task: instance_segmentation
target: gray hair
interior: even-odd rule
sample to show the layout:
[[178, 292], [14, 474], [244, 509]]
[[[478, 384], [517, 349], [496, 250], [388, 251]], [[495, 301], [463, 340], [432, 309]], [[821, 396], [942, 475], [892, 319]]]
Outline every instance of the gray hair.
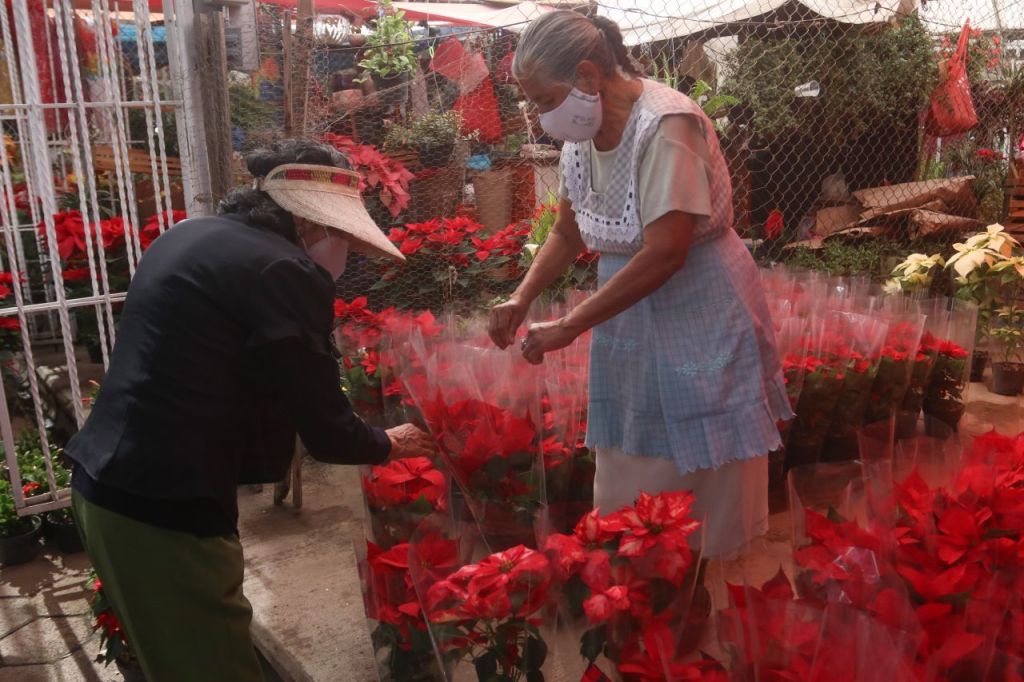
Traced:
[[520, 37], [513, 61], [512, 72], [517, 79], [536, 79], [545, 84], [572, 84], [575, 79], [576, 68], [583, 60], [591, 60], [607, 77], [619, 72], [629, 76], [639, 75], [623, 42], [623, 38], [618, 25], [605, 17], [597, 16], [589, 18], [573, 10], [556, 10], [543, 15], [529, 24]]

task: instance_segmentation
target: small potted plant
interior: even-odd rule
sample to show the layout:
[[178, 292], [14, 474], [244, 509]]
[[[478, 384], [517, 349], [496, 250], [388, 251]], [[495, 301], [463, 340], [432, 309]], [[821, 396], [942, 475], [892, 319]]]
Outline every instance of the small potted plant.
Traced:
[[998, 394], [1010, 396], [1020, 395], [1024, 389], [1024, 363], [1020, 352], [1024, 349], [1024, 309], [1009, 305], [996, 310], [996, 319], [989, 333], [991, 337], [1003, 351], [1003, 361], [993, 363], [992, 391]]
[[408, 126], [396, 125], [390, 126], [385, 138], [384, 151], [390, 155], [407, 150], [415, 152], [421, 165], [426, 168], [435, 168], [448, 166], [451, 160], [457, 143], [461, 140], [460, 131], [462, 120], [460, 114], [454, 111], [428, 113], [419, 117]]
[[397, 106], [405, 100], [408, 93], [408, 78], [416, 70], [417, 60], [414, 49], [415, 45], [411, 32], [411, 26], [404, 18], [404, 12], [393, 9], [390, 0], [380, 0], [380, 15], [371, 22], [373, 32], [366, 39], [366, 57], [359, 62], [359, 66], [367, 72], [375, 87], [379, 101], [386, 106]]
[[[26, 563], [32, 560], [38, 555], [41, 530], [41, 519], [37, 516], [18, 516], [15, 506], [11, 482], [5, 477], [0, 477], [0, 565], [8, 566]], [[31, 489], [24, 494], [31, 494]]]

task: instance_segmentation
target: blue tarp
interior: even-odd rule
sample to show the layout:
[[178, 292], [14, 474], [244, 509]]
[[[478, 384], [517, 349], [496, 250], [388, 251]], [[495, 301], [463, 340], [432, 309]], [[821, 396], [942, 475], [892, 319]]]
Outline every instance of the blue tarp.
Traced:
[[[118, 37], [123, 55], [130, 65], [133, 73], [138, 74], [140, 70], [137, 40], [139, 35], [135, 23], [123, 23], [118, 26]], [[154, 53], [157, 69], [168, 65], [168, 57], [166, 41], [166, 29], [162, 26], [151, 26], [151, 30], [154, 49]]]

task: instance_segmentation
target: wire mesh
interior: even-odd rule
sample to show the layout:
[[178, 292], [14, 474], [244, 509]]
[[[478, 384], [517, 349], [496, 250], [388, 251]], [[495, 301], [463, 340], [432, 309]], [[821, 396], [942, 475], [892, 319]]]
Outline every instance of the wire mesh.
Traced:
[[[314, 19], [293, 2], [258, 3], [255, 14], [259, 69], [233, 73], [231, 89], [232, 138], [238, 154], [285, 134], [315, 136], [346, 150], [366, 179], [364, 197], [375, 220], [410, 257], [403, 269], [363, 260], [351, 263], [338, 293], [345, 298], [368, 295], [373, 307], [477, 309], [513, 290], [552, 221], [549, 208], [558, 186], [559, 142], [546, 136], [511, 75], [511, 56], [528, 21], [557, 6], [607, 16], [619, 24], [631, 55], [647, 77], [667, 84], [697, 100], [714, 123], [731, 175], [736, 228], [761, 262], [783, 261], [836, 274], [886, 275], [894, 261], [912, 250], [946, 250], [963, 233], [997, 221], [1024, 230], [1024, 193], [1017, 194], [1022, 72], [1020, 68], [1024, 5], [1016, 0], [990, 2], [845, 0], [827, 5], [795, 0], [605, 0], [600, 2], [463, 6], [415, 2], [381, 6], [363, 2], [318, 3]], [[965, 25], [969, 25], [967, 67], [977, 124], [964, 134], [935, 138], [927, 114]], [[564, 290], [594, 286], [594, 256], [588, 255], [560, 283]]]
[[3, 362], [3, 381], [0, 385], [0, 429], [7, 462], [0, 476], [0, 502], [12, 499], [21, 514], [65, 507], [70, 473], [59, 457], [63, 445], [87, 416], [92, 393], [109, 360], [122, 300], [143, 250], [176, 220], [184, 217], [187, 166], [179, 158], [179, 132], [186, 128], [179, 79], [173, 78], [168, 41], [178, 15], [176, 1], [168, 0], [158, 15], [146, 0], [99, 0], [77, 4], [58, 0], [13, 0], [0, 13], [0, 120], [4, 143], [0, 149], [0, 215], [3, 225], [0, 253], [0, 350]]

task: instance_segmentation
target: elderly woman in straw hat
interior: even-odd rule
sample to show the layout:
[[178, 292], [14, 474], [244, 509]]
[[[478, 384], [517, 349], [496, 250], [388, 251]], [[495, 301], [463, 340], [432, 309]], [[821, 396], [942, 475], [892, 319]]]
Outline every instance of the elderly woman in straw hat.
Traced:
[[544, 131], [563, 140], [559, 213], [554, 229], [516, 293], [492, 311], [491, 336], [499, 346], [511, 345], [532, 301], [563, 273], [584, 247], [600, 252], [598, 292], [557, 322], [532, 325], [521, 347], [526, 359], [540, 363], [544, 354], [564, 347], [585, 330], [593, 329], [587, 443], [596, 449], [595, 503], [605, 514], [632, 502], [640, 491], [693, 490], [696, 516], [705, 518], [704, 556], [734, 555], [767, 526], [767, 454], [781, 444], [776, 422], [791, 416], [769, 316], [756, 265], [732, 227], [732, 199], [729, 175], [712, 123], [693, 100], [664, 85], [637, 77], [618, 27], [608, 19], [555, 10], [532, 22], [520, 37], [512, 71], [525, 95], [537, 106]]
[[184, 221], [156, 240], [141, 261], [127, 295], [110, 366], [89, 419], [66, 449], [74, 463], [72, 504], [89, 555], [135, 655], [150, 682], [253, 681], [262, 677], [249, 632], [251, 608], [242, 593], [243, 559], [237, 532], [237, 485], [282, 479], [298, 433], [310, 453], [321, 461], [343, 464], [376, 464], [387, 458], [427, 454], [430, 447], [428, 436], [409, 424], [386, 431], [368, 426], [353, 411], [339, 388], [339, 375], [330, 344], [335, 280], [344, 272], [348, 248], [401, 260], [402, 256], [382, 234], [363, 208], [358, 189], [359, 179], [336, 150], [310, 141], [290, 140], [246, 158], [256, 185], [234, 191], [221, 205], [219, 216]]

